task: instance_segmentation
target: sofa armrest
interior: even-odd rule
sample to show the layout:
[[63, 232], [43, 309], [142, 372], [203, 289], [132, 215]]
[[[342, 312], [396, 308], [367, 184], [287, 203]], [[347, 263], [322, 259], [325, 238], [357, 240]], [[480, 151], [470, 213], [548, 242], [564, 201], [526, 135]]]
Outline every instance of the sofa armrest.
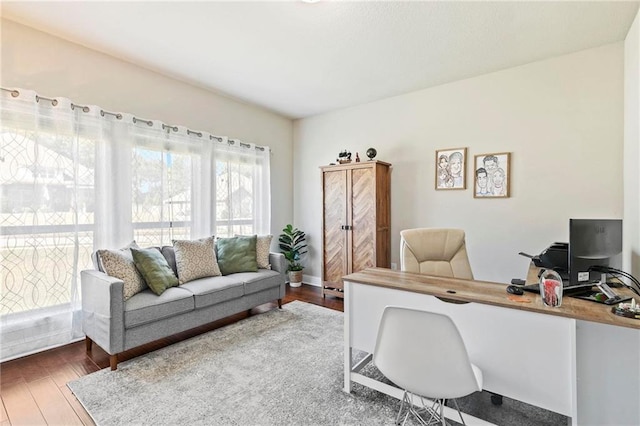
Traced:
[[82, 270], [81, 278], [83, 333], [111, 355], [124, 351], [124, 316], [123, 281], [96, 270]]
[[284, 298], [286, 294], [286, 283], [288, 282], [287, 275], [288, 263], [286, 259], [282, 253], [277, 253], [271, 252], [269, 256], [269, 261], [271, 265], [272, 270], [279, 272], [281, 280], [280, 283], [280, 299]]
[[288, 267], [286, 259], [282, 253], [277, 253], [271, 252], [269, 255], [269, 263], [271, 264], [271, 268], [286, 277]]

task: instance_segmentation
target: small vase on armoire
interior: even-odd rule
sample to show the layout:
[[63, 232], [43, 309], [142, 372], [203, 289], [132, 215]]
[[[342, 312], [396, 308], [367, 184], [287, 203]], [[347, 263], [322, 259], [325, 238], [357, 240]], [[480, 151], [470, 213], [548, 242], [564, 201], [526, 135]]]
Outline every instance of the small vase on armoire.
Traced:
[[322, 236], [323, 260], [322, 276], [323, 296], [330, 295], [344, 298], [342, 276], [371, 267], [390, 267], [390, 247], [391, 243], [390, 226], [390, 182], [391, 164], [380, 161], [362, 162], [321, 167], [322, 177], [323, 209], [323, 232]]

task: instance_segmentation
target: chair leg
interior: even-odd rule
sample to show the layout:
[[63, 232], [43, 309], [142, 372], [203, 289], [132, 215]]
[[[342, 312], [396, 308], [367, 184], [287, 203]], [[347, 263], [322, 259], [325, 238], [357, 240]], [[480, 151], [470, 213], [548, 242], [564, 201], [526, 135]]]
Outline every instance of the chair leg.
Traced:
[[[400, 421], [401, 414], [403, 410], [405, 402], [407, 398], [407, 392], [405, 389], [399, 410], [396, 417], [395, 423], [396, 425], [400, 425], [401, 424]], [[406, 415], [405, 417], [405, 422], [406, 420]]]
[[279, 299], [277, 300], [278, 304], [278, 308], [281, 309], [282, 309], [282, 299]]
[[458, 412], [460, 418], [463, 425], [464, 426], [466, 426], [466, 424], [462, 416], [462, 414], [459, 408], [459, 406], [456, 399], [453, 399], [453, 401]]

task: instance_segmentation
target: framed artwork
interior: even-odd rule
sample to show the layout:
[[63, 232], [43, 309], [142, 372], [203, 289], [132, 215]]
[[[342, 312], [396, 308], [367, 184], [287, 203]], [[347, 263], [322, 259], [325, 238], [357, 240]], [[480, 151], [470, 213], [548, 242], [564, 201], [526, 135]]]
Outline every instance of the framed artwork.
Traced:
[[510, 196], [510, 153], [489, 153], [485, 154], [475, 155], [474, 160], [474, 198], [505, 198]]
[[453, 149], [437, 150], [435, 154], [436, 163], [435, 172], [435, 190], [462, 189], [466, 189], [466, 156], [467, 148], [455, 148]]

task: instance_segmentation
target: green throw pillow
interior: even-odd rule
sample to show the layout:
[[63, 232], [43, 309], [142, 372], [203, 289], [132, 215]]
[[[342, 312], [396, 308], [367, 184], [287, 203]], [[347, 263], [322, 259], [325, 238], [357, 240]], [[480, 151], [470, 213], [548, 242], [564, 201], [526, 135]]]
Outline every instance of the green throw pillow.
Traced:
[[178, 279], [169, 265], [167, 261], [158, 249], [154, 248], [141, 249], [131, 248], [132, 253], [135, 265], [143, 277], [149, 287], [155, 294], [160, 295], [168, 288], [178, 285]]
[[218, 265], [223, 276], [226, 275], [239, 272], [257, 272], [258, 268], [256, 253], [256, 246], [257, 238], [254, 234], [253, 236], [241, 236], [230, 238], [220, 238], [216, 240], [216, 246]]

